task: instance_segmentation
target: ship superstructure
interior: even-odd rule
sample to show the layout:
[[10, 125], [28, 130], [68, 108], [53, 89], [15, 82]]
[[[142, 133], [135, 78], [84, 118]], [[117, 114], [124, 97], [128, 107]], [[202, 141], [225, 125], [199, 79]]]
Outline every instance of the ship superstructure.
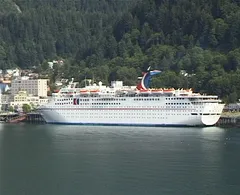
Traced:
[[198, 93], [194, 93], [191, 89], [155, 89], [150, 89], [149, 85], [150, 77], [161, 72], [156, 70], [152, 71], [148, 71], [144, 73], [139, 84], [135, 87], [123, 86], [122, 81], [116, 81], [112, 82], [110, 87], [104, 86], [100, 81], [98, 85], [93, 85], [82, 88], [76, 88], [72, 83], [67, 87], [62, 89], [58, 92], [53, 94], [51, 101], [47, 104], [39, 108], [39, 109], [47, 123], [62, 124], [102, 125], [123, 125], [146, 126], [210, 126], [215, 124], [219, 119], [223, 109], [224, 105], [218, 97], [213, 95], [203, 95]]

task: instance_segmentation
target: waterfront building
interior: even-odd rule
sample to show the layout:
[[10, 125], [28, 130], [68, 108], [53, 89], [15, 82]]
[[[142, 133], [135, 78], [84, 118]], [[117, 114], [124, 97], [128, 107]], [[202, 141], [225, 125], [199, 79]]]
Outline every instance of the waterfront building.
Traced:
[[19, 79], [20, 78], [13, 80], [11, 86], [11, 95], [15, 95], [18, 94], [19, 91], [25, 91], [29, 94], [31, 94], [34, 96], [43, 97], [47, 97], [47, 93], [48, 87], [47, 85], [48, 79], [35, 79], [21, 78]]
[[45, 98], [31, 95], [29, 94], [25, 91], [20, 91], [15, 95], [13, 97], [13, 101], [10, 102], [10, 106], [15, 107], [21, 108], [24, 104], [27, 104], [31, 106], [32, 107], [37, 107], [45, 104], [48, 103], [48, 99], [46, 96]]
[[2, 94], [1, 92], [0, 96], [1, 102], [0, 110], [7, 110], [10, 100], [10, 95], [8, 94]]

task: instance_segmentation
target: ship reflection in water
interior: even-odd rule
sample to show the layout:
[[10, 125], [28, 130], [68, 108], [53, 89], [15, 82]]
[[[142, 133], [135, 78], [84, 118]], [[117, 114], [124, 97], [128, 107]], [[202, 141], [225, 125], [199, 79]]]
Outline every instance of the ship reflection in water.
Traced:
[[199, 128], [187, 128], [125, 127], [69, 126], [50, 125], [2, 124], [0, 132], [0, 194], [6, 195], [39, 194], [49, 195], [56, 194], [61, 195], [69, 194], [73, 195], [86, 194], [93, 194], [104, 195], [108, 194], [127, 195], [137, 194], [141, 195], [152, 194], [150, 195], [165, 194], [171, 195], [180, 194], [189, 195], [216, 194], [224, 195], [228, 194], [238, 195], [240, 188], [238, 177], [240, 172], [240, 154], [240, 132], [236, 129], [223, 129], [215, 127]]

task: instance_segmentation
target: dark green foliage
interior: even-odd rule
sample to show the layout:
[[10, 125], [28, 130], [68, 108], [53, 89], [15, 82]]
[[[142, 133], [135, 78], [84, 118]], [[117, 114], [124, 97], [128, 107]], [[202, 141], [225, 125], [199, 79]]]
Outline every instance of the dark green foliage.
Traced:
[[9, 106], [8, 111], [13, 112], [14, 112], [14, 107], [13, 106]]
[[31, 111], [31, 106], [28, 104], [23, 104], [22, 109], [24, 113], [27, 113]]
[[[60, 77], [74, 78], [81, 81], [88, 77], [97, 82], [101, 80], [106, 85], [112, 80], [124, 80], [125, 84], [135, 85], [137, 76], [150, 65], [155, 69], [165, 71], [152, 80], [152, 87], [191, 87], [197, 91], [215, 94], [227, 101], [233, 102], [240, 98], [240, 79], [239, 75], [240, 67], [240, 5], [239, 1], [233, 0], [133, 0], [126, 1], [112, 0], [28, 0], [0, 0], [1, 5], [0, 12], [0, 68], [4, 69], [15, 66], [22, 68], [37, 66], [37, 70], [51, 77], [52, 82]], [[65, 66], [57, 67], [53, 70], [49, 70], [46, 62], [54, 59], [65, 59]]]

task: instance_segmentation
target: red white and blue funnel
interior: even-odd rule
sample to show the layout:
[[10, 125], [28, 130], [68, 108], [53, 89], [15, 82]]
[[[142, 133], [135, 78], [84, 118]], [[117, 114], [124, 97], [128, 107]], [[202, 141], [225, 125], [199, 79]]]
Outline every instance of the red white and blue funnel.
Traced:
[[145, 90], [149, 89], [149, 85], [151, 80], [151, 77], [157, 74], [161, 73], [161, 71], [160, 70], [156, 70], [150, 71], [150, 66], [147, 70], [147, 72], [143, 72], [143, 76], [139, 84], [137, 85], [137, 89], [140, 90]]

